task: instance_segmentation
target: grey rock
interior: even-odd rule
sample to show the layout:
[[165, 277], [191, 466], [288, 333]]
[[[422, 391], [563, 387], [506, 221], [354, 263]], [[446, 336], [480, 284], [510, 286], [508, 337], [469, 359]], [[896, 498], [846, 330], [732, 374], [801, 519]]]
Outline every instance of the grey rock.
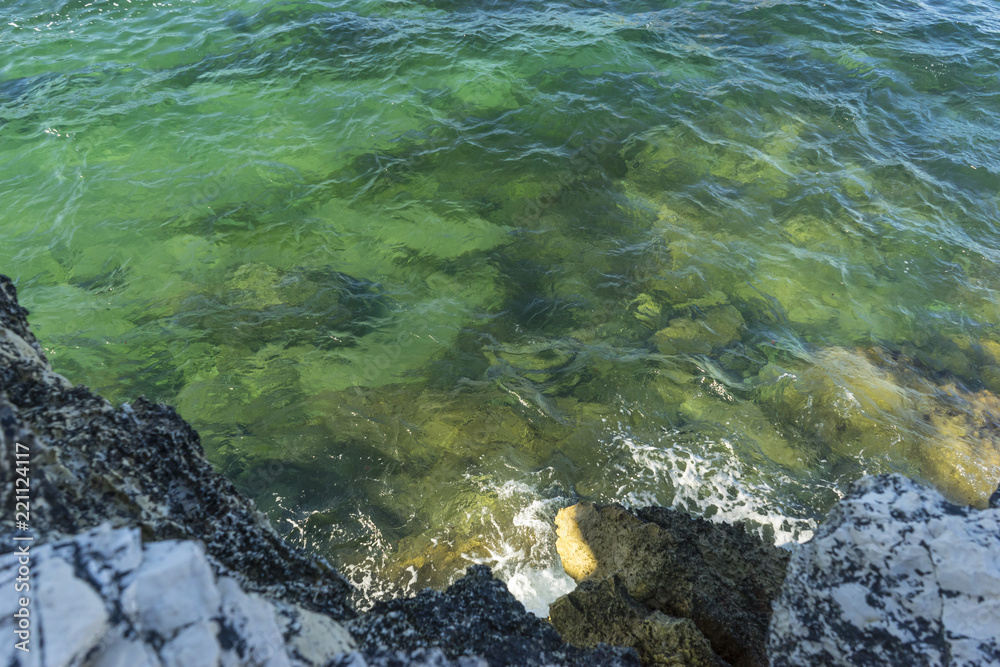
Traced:
[[815, 664], [832, 665], [1000, 665], [1000, 508], [980, 510], [950, 504], [941, 494], [897, 474], [861, 478], [830, 513], [811, 541], [796, 550], [774, 611], [768, 641], [772, 664], [779, 667]]
[[[202, 545], [191, 541], [165, 541], [142, 545], [138, 529], [113, 529], [106, 524], [77, 536], [31, 549], [31, 591], [32, 635], [30, 655], [16, 653], [11, 642], [0, 644], [0, 664], [91, 665], [98, 667], [182, 667], [219, 666], [296, 667], [324, 665], [358, 648], [348, 632], [336, 621], [284, 601], [273, 601], [243, 590], [235, 578], [214, 576]], [[0, 557], [0, 582], [13, 583], [19, 563], [12, 553]], [[13, 610], [6, 596], [0, 596], [4, 616], [0, 618], [0, 631], [13, 636]], [[308, 640], [308, 647], [301, 646], [300, 639]]]
[[[283, 642], [290, 658], [297, 663], [307, 665], [324, 664], [330, 655], [348, 653], [356, 648], [356, 643], [346, 628], [339, 623], [325, 616], [284, 603], [277, 603], [278, 621], [281, 627], [281, 635], [279, 639]], [[269, 640], [269, 646], [274, 643]], [[266, 633], [265, 638], [271, 637]]]

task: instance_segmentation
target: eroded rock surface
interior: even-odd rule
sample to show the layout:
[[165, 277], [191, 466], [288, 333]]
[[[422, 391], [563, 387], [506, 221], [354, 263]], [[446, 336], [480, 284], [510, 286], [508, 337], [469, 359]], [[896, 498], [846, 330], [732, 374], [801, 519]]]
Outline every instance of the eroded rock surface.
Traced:
[[1000, 665], [1000, 511], [991, 498], [991, 508], [982, 510], [950, 504], [938, 493], [897, 474], [861, 478], [818, 529], [814, 538], [796, 551], [773, 615], [768, 643], [772, 664], [778, 667], [806, 665]]
[[[778, 596], [790, 553], [767, 544], [738, 525], [719, 524], [692, 518], [676, 510], [654, 507], [641, 509], [632, 514], [619, 505], [601, 506], [579, 504], [561, 511], [557, 519], [559, 538], [557, 546], [566, 571], [578, 581], [601, 582], [616, 575], [627, 594], [649, 612], [657, 611], [671, 618], [690, 619], [718, 656], [735, 665], [767, 665], [765, 645], [772, 601]], [[557, 600], [553, 621], [561, 632], [573, 633], [581, 614], [565, 614]], [[611, 642], [610, 626], [591, 614], [589, 622], [595, 629], [594, 639]], [[568, 599], [578, 611], [582, 609], [579, 590]], [[691, 656], [686, 659], [694, 664], [703, 659]], [[626, 609], [627, 600], [616, 603]]]
[[725, 664], [713, 651], [707, 638], [700, 632], [691, 619], [668, 616], [659, 611], [650, 611], [632, 599], [619, 577], [613, 576], [600, 582], [584, 581], [572, 592], [559, 598], [550, 608], [550, 620], [561, 632], [564, 640], [583, 647], [594, 647], [600, 641], [616, 646], [635, 647], [643, 664], [670, 667], [718, 667]]

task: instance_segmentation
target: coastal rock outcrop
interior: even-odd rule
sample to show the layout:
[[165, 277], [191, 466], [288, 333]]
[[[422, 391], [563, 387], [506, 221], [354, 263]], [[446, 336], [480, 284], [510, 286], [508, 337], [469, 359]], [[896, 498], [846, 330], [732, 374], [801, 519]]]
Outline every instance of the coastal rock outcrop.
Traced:
[[747, 532], [742, 526], [714, 523], [660, 507], [647, 507], [631, 513], [619, 505], [597, 506], [583, 503], [561, 510], [556, 520], [559, 536], [557, 547], [567, 573], [581, 584], [578, 589], [553, 603], [549, 617], [564, 636], [585, 646], [601, 641], [635, 646], [647, 664], [719, 664], [720, 658], [734, 665], [767, 665], [765, 644], [772, 603], [779, 593], [790, 554]]
[[116, 408], [104, 399], [54, 373], [26, 322], [27, 311], [17, 303], [14, 286], [8, 278], [0, 275], [0, 504], [5, 510], [0, 517], [0, 548], [8, 548], [18, 530], [14, 514], [18, 469], [23, 470], [30, 490], [30, 520], [25, 522], [36, 545], [73, 536], [108, 522], [113, 527], [140, 527], [145, 541], [198, 539], [205, 545], [206, 557], [216, 569], [238, 580], [245, 590], [268, 595], [338, 619], [353, 618], [349, 584], [322, 559], [303, 554], [285, 543], [251, 501], [239, 495], [232, 483], [214, 470], [204, 455], [197, 433], [170, 408], [140, 399]]
[[739, 526], [713, 523], [655, 506], [630, 512], [619, 506], [576, 505], [560, 512], [558, 550], [579, 588], [551, 605], [551, 626], [528, 612], [485, 567], [476, 566], [444, 592], [427, 590], [410, 599], [386, 601], [359, 615], [350, 602], [351, 587], [327, 562], [291, 547], [273, 530], [266, 518], [206, 461], [197, 434], [171, 408], [141, 399], [117, 407], [54, 372], [30, 330], [11, 281], [0, 275], [0, 515], [0, 634], [11, 637], [24, 628], [32, 652], [20, 651], [13, 640], [0, 646], [0, 665], [186, 666], [291, 665], [334, 667], [530, 665], [721, 665], [1000, 664], [1000, 489], [983, 510], [951, 504], [938, 493], [897, 475], [862, 478], [832, 511], [812, 541], [789, 552], [766, 544]]
[[599, 582], [585, 580], [574, 591], [558, 599], [550, 608], [550, 618], [566, 640], [583, 647], [592, 647], [602, 641], [614, 646], [626, 646], [635, 648], [643, 664], [670, 667], [714, 667], [726, 664], [712, 651], [711, 645], [691, 619], [668, 616], [659, 611], [651, 611], [631, 598], [619, 576], [615, 575]]
[[0, 664], [5, 666], [192, 667], [301, 665], [331, 667], [523, 665], [638, 665], [636, 654], [630, 649], [602, 647], [589, 651], [565, 644], [550, 626], [529, 613], [485, 567], [473, 569], [444, 593], [427, 591], [410, 600], [392, 600], [359, 617], [350, 600], [351, 585], [328, 564], [289, 545], [274, 531], [266, 517], [206, 460], [197, 433], [170, 408], [140, 399], [118, 407], [55, 373], [30, 329], [11, 280], [0, 275], [0, 507], [0, 631], [9, 638], [23, 630], [26, 643], [21, 651], [13, 640], [0, 644]]
[[818, 529], [813, 539], [796, 550], [772, 617], [768, 645], [772, 666], [785, 667], [804, 665], [1000, 665], [1000, 496], [994, 494], [987, 510], [949, 504], [940, 493], [899, 475], [883, 475], [859, 479]]

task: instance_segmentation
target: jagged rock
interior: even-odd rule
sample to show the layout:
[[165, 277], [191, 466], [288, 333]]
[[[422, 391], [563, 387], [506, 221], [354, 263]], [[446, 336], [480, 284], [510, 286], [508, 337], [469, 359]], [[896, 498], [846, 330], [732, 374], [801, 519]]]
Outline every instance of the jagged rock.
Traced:
[[636, 654], [630, 650], [601, 646], [590, 652], [565, 644], [553, 628], [525, 610], [503, 583], [495, 580], [487, 566], [471, 566], [465, 576], [443, 592], [427, 589], [408, 599], [399, 599], [377, 604], [369, 614], [347, 624], [373, 665], [381, 657], [399, 650], [410, 652], [433, 647], [441, 648], [450, 660], [474, 654], [486, 656], [489, 666], [533, 666], [564, 664], [606, 666], [639, 664]]
[[[355, 642], [343, 627], [326, 617], [324, 653], [304, 659], [296, 645], [296, 637], [316, 614], [296, 605], [245, 592], [234, 578], [214, 576], [202, 545], [193, 541], [162, 541], [142, 545], [139, 528], [113, 528], [109, 522], [78, 536], [30, 548], [31, 587], [27, 592], [32, 622], [29, 653], [17, 650], [12, 641], [0, 645], [0, 665], [92, 665], [96, 667], [193, 667], [203, 665], [281, 667], [322, 665], [339, 656], [355, 652]], [[14, 580], [19, 563], [15, 552], [0, 555], [0, 581]], [[13, 637], [14, 609], [0, 617], [0, 632]]]
[[561, 510], [557, 518], [558, 534], [557, 548], [567, 572], [579, 582], [585, 580], [600, 581], [617, 574], [631, 598], [648, 608], [677, 618], [690, 618], [710, 643], [714, 652], [733, 665], [767, 665], [765, 643], [772, 602], [778, 595], [790, 553], [767, 544], [738, 525], [720, 524], [693, 518], [674, 510], [652, 507], [637, 510], [634, 516], [619, 505], [599, 506], [583, 503]]
[[643, 664], [670, 667], [717, 667], [724, 664], [712, 651], [710, 643], [689, 618], [670, 617], [658, 611], [651, 612], [633, 600], [617, 575], [598, 582], [584, 581], [572, 592], [561, 597], [551, 605], [549, 619], [565, 640], [578, 646], [592, 648], [602, 642], [610, 645], [635, 647]]
[[[240, 496], [230, 482], [214, 470], [204, 455], [197, 433], [168, 406], [153, 404], [143, 399], [115, 408], [104, 399], [54, 373], [25, 319], [27, 311], [17, 304], [14, 286], [8, 278], [0, 275], [0, 502], [4, 508], [14, 508], [16, 466], [22, 462], [31, 473], [31, 527], [37, 545], [85, 531], [109, 521], [116, 527], [140, 525], [147, 540], [192, 539], [203, 542], [214, 571], [236, 577], [245, 589], [263, 593], [341, 619], [356, 615], [348, 600], [350, 585], [323, 560], [303, 554], [282, 541], [252, 502]], [[0, 514], [0, 550], [12, 548], [16, 525], [13, 511]], [[30, 459], [16, 459], [15, 450], [30, 451]]]
[[941, 494], [896, 474], [861, 478], [830, 513], [811, 541], [796, 551], [773, 616], [767, 645], [774, 667], [806, 665], [993, 665], [1000, 664], [1000, 508], [980, 510], [950, 504]]

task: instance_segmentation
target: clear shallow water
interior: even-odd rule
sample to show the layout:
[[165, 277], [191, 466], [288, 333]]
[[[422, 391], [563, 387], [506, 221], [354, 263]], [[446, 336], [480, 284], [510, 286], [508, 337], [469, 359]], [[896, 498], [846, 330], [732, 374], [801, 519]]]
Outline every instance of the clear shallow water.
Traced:
[[747, 520], [780, 543], [804, 539], [845, 486], [864, 472], [901, 471], [936, 485], [957, 501], [982, 503], [1000, 476], [1000, 234], [1000, 14], [992, 3], [652, 3], [172, 2], [66, 2], [39, 11], [35, 2], [4, 2], [0, 35], [0, 270], [12, 275], [57, 370], [119, 402], [142, 394], [175, 405], [200, 431], [210, 459], [252, 496], [291, 539], [328, 556], [362, 588], [364, 598], [446, 583], [473, 561], [489, 563], [538, 612], [567, 585], [554, 553], [553, 513], [578, 499], [678, 506], [714, 518]]

